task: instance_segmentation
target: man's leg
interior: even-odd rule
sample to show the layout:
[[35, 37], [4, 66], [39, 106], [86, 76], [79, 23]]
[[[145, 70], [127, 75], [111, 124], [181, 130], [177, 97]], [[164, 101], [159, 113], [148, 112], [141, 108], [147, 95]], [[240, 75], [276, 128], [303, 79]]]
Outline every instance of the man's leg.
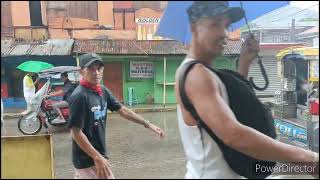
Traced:
[[60, 119], [65, 121], [65, 120], [61, 111], [60, 108], [63, 108], [68, 107], [68, 103], [66, 101], [62, 101], [57, 103], [56, 103], [51, 106], [58, 112], [58, 113], [60, 117]]
[[60, 119], [65, 120], [61, 111], [60, 108], [56, 107], [53, 108], [57, 111], [57, 112], [60, 118]]
[[30, 111], [31, 111], [31, 108], [32, 98], [25, 98], [27, 106], [27, 110]]

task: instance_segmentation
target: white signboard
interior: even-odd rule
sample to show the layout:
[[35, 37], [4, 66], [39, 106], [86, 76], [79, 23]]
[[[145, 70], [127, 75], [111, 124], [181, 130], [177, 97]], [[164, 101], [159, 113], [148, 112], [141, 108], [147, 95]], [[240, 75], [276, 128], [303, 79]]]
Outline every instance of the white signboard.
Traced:
[[319, 61], [311, 61], [310, 64], [310, 77], [313, 78], [319, 78]]
[[133, 78], [153, 78], [153, 63], [151, 62], [130, 62], [130, 77]]
[[160, 18], [136, 18], [136, 23], [141, 24], [159, 24], [160, 20]]

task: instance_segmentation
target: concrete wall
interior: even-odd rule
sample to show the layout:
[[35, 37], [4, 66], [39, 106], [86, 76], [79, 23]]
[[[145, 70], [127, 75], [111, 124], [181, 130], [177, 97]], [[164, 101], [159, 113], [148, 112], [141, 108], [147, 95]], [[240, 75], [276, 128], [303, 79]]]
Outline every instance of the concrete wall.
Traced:
[[30, 20], [29, 3], [28, 1], [11, 1], [11, 5], [12, 11], [11, 9], [12, 22], [13, 26], [30, 26], [31, 24]]
[[[123, 62], [124, 67], [123, 74], [123, 93], [124, 101], [127, 105], [129, 96], [128, 98], [129, 91], [128, 93], [128, 88], [132, 87], [135, 88], [136, 94], [137, 99], [139, 104], [143, 104], [146, 103], [146, 96], [149, 94], [153, 96], [154, 96], [154, 78], [144, 79], [130, 78], [130, 61], [125, 61], [127, 62]], [[136, 61], [153, 62], [155, 62], [150, 59], [146, 60], [142, 60], [138, 58], [136, 59], [131, 59], [132, 61]]]
[[113, 8], [113, 2], [111, 1], [98, 1], [98, 17], [99, 25], [102, 26], [109, 26], [113, 27], [114, 25]]
[[[156, 40], [162, 38], [153, 36], [157, 28], [157, 24], [137, 24], [135, 20], [138, 18], [160, 18], [162, 14], [162, 11], [157, 11], [150, 8], [140, 8], [136, 11], [132, 11], [133, 5], [132, 1], [117, 2], [111, 1], [99, 1], [96, 3], [97, 7], [97, 15], [98, 19], [86, 17], [92, 15], [92, 12], [88, 13], [83, 13], [77, 16], [73, 16], [75, 10], [70, 7], [71, 2], [67, 1], [57, 2], [41, 1], [41, 11], [43, 24], [48, 26], [48, 30], [44, 33], [40, 33], [42, 35], [37, 35], [42, 31], [31, 32], [32, 30], [17, 29], [15, 33], [17, 38], [28, 39], [36, 38], [34, 39], [67, 39], [71, 38], [82, 39], [138, 39], [137, 31], [139, 31], [142, 40], [145, 39], [152, 39]], [[29, 2], [27, 1], [11, 1], [11, 9], [12, 25], [15, 27], [30, 27], [31, 23], [30, 21]], [[82, 6], [91, 6], [91, 4], [72, 2], [72, 5], [84, 9]], [[119, 10], [122, 12], [116, 11], [114, 12], [114, 8]], [[92, 6], [96, 5], [93, 1]], [[35, 37], [32, 36], [36, 33]]]
[[[121, 62], [122, 66], [123, 78], [123, 99], [125, 104], [128, 104], [128, 88], [131, 87], [135, 88], [137, 98], [140, 105], [146, 103], [147, 95], [150, 94], [154, 99], [154, 103], [159, 104], [163, 104], [163, 81], [164, 77], [163, 74], [164, 70], [163, 61], [164, 57], [155, 56], [143, 57], [136, 57], [114, 56], [116, 57], [108, 56], [103, 56], [104, 61], [111, 62]], [[179, 66], [184, 59], [185, 55], [171, 56], [170, 55], [166, 57], [167, 63], [166, 84], [167, 82], [166, 91], [166, 104], [176, 103], [176, 99], [174, 89], [175, 75], [177, 67]], [[130, 74], [130, 61], [149, 62], [153, 62], [154, 77], [146, 79], [142, 78], [131, 78], [129, 72]], [[236, 62], [233, 57], [220, 57], [215, 60], [213, 66], [216, 68], [222, 68], [234, 70], [236, 69]]]

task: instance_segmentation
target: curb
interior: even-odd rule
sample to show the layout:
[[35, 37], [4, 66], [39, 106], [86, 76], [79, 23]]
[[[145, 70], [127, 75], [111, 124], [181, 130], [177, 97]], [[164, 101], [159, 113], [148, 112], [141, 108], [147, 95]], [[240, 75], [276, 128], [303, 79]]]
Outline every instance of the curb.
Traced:
[[[155, 112], [167, 112], [176, 111], [176, 107], [159, 107], [155, 108], [136, 108], [130, 109], [136, 113], [140, 113]], [[20, 113], [4, 113], [3, 116], [3, 118], [19, 118], [21, 116]], [[112, 114], [117, 112], [114, 112], [108, 111], [108, 114]]]
[[20, 113], [4, 113], [3, 116], [3, 118], [19, 118], [21, 116]]

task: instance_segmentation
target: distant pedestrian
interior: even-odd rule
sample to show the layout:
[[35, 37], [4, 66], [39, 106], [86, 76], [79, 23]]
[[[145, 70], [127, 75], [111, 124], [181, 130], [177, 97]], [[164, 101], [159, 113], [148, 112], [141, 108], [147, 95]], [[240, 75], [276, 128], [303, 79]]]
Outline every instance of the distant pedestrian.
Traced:
[[41, 79], [37, 78], [35, 82], [33, 82], [32, 77], [35, 74], [31, 72], [29, 72], [24, 76], [23, 81], [23, 87], [24, 97], [26, 101], [27, 105], [27, 109], [30, 110], [31, 110], [32, 98], [34, 97], [36, 89], [35, 86], [39, 81]]

